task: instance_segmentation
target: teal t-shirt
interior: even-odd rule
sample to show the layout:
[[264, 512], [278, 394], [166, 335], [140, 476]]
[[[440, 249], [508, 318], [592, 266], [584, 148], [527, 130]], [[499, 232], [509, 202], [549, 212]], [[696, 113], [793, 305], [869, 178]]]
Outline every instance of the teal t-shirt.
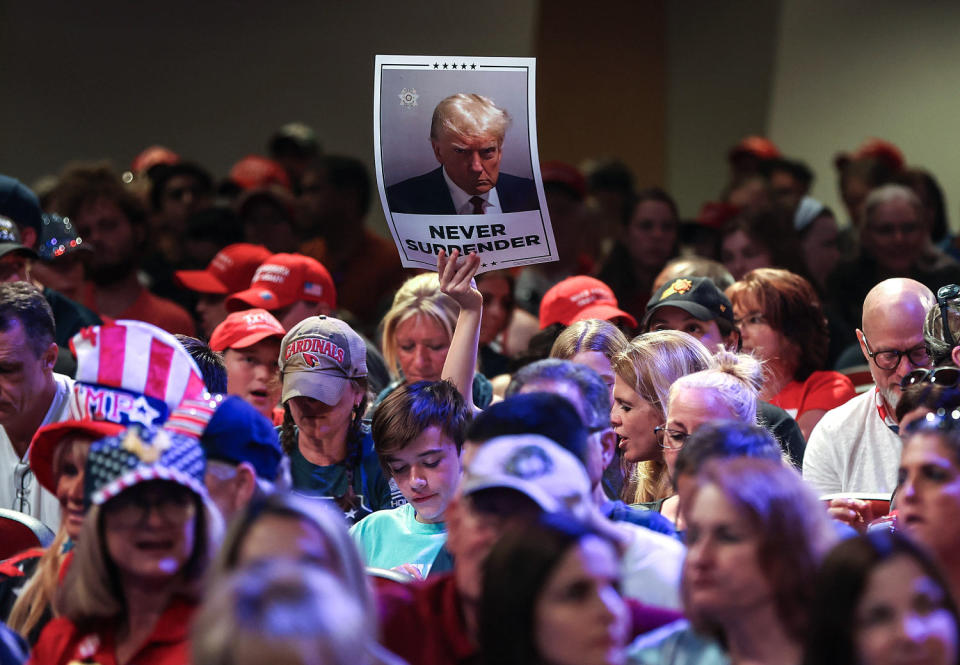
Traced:
[[414, 508], [407, 503], [397, 508], [376, 512], [353, 526], [349, 531], [364, 556], [367, 566], [389, 569], [405, 564], [412, 564], [419, 569], [422, 576], [426, 578], [446, 540], [445, 523], [427, 524], [416, 521]]
[[313, 497], [330, 499], [342, 509], [348, 524], [354, 524], [373, 512], [393, 508], [406, 502], [391, 479], [386, 478], [379, 463], [369, 431], [364, 431], [361, 443], [361, 463], [352, 470], [353, 497], [348, 497], [348, 469], [345, 463], [321, 466], [309, 462], [301, 453], [298, 446], [294, 446], [290, 454], [292, 486], [294, 492]]

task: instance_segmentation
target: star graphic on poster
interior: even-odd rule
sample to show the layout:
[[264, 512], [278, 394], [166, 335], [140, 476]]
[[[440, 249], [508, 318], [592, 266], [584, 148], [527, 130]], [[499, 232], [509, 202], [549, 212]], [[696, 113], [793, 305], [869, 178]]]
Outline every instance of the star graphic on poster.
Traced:
[[467, 65], [465, 63], [461, 65], [461, 69], [466, 69], [467, 67]]
[[439, 64], [438, 63], [434, 63], [433, 66], [434, 69], [438, 69], [439, 68]]
[[161, 414], [156, 409], [152, 408], [144, 397], [140, 396], [136, 400], [131, 411], [128, 416], [129, 421], [139, 423], [145, 426], [150, 427]]
[[493, 261], [492, 260], [491, 265], [497, 265], [497, 262], [495, 261]]
[[477, 69], [475, 64], [471, 64], [470, 68], [473, 70]]
[[487, 263], [483, 263], [482, 262], [481, 267], [487, 267], [488, 264]]
[[448, 64], [446, 63], [443, 64], [443, 69], [448, 69]]

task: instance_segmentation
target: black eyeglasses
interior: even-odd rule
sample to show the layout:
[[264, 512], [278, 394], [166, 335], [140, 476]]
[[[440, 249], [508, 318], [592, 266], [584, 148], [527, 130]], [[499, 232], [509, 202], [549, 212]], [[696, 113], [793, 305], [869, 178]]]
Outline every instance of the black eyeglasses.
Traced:
[[939, 288], [937, 292], [937, 300], [941, 315], [941, 322], [944, 340], [952, 348], [957, 345], [949, 326], [948, 312], [949, 310], [948, 305], [949, 301], [960, 297], [960, 285], [955, 284], [951, 284]]
[[875, 352], [871, 351], [870, 346], [864, 333], [863, 339], [867, 354], [874, 362], [878, 368], [886, 370], [895, 370], [899, 365], [904, 356], [908, 357], [910, 362], [917, 367], [925, 367], [930, 364], [931, 358], [925, 346], [921, 344], [907, 350], [887, 350]]
[[686, 441], [690, 437], [689, 433], [671, 429], [664, 426], [658, 426], [653, 429], [659, 445], [662, 449], [677, 450], [682, 448]]
[[909, 372], [901, 381], [901, 388], [905, 389], [910, 386], [924, 382], [947, 387], [956, 387], [960, 381], [960, 368], [954, 367], [940, 367], [932, 369], [919, 369]]

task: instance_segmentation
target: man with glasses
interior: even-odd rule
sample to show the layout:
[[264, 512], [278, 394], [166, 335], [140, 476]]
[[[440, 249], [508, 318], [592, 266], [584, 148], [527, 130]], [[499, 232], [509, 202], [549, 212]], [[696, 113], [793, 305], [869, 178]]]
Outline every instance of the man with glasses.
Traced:
[[[869, 365], [875, 387], [841, 406], [828, 412], [811, 433], [803, 463], [803, 477], [820, 493], [892, 493], [896, 486], [901, 449], [896, 409], [902, 393], [901, 382], [910, 371], [931, 366], [931, 360], [924, 343], [923, 326], [927, 311], [936, 304], [933, 294], [926, 286], [912, 279], [896, 278], [880, 282], [870, 290], [863, 304], [862, 328], [856, 331], [862, 351]], [[837, 518], [853, 523], [867, 518], [865, 502], [848, 499], [835, 499], [831, 504], [831, 513]]]
[[0, 283], [0, 507], [26, 513], [38, 518], [56, 532], [60, 521], [60, 508], [56, 497], [41, 487], [30, 470], [28, 455], [30, 441], [39, 427], [67, 420], [69, 416], [68, 401], [73, 381], [67, 377], [54, 372], [58, 351], [55, 336], [53, 314], [41, 291], [25, 281]]

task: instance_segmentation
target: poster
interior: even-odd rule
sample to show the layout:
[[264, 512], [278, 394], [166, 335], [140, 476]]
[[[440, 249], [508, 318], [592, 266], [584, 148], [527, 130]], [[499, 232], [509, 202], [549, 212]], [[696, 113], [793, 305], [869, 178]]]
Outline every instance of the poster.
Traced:
[[544, 194], [537, 149], [535, 95], [535, 59], [527, 58], [404, 56], [377, 55], [375, 68], [374, 137], [377, 182], [384, 213], [404, 267], [435, 269], [438, 250], [476, 252], [481, 258], [481, 272], [558, 260]]

